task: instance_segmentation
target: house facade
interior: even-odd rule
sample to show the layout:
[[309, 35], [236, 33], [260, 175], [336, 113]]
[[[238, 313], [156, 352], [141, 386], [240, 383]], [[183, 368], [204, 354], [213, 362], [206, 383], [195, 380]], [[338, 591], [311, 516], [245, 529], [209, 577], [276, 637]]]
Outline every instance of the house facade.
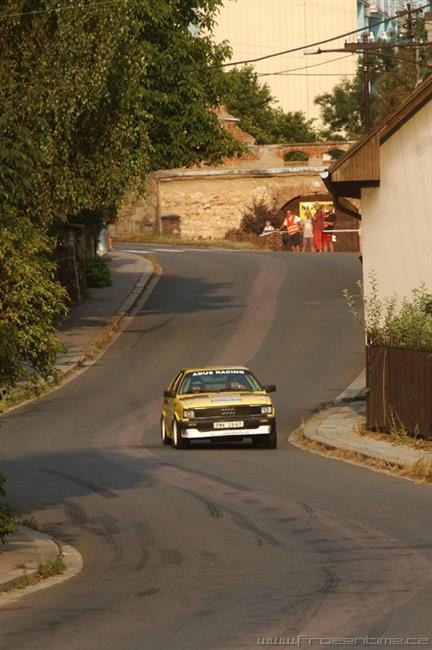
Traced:
[[412, 290], [423, 284], [432, 292], [432, 227], [432, 76], [426, 80], [391, 114], [376, 128], [357, 143], [340, 159], [331, 165], [323, 177], [325, 184], [339, 205], [344, 206], [344, 197], [361, 199], [361, 220], [364, 282], [366, 294], [370, 289], [370, 278], [373, 273], [377, 278], [379, 296], [383, 298], [395, 295], [400, 301], [409, 296]]

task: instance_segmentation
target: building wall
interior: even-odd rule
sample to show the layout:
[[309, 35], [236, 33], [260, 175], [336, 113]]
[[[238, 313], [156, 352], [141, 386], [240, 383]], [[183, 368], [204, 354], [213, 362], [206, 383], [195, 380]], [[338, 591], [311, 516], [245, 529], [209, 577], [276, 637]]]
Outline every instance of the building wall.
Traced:
[[[233, 50], [232, 62], [248, 59], [313, 43], [357, 28], [357, 0], [304, 0], [298, 2], [275, 0], [226, 0], [218, 16], [214, 34], [217, 41], [228, 40]], [[315, 95], [330, 91], [343, 75], [350, 75], [355, 72], [357, 57], [343, 53], [331, 53], [307, 56], [300, 51], [254, 63], [255, 69], [259, 74], [289, 71], [285, 74], [259, 77], [261, 81], [268, 83], [272, 93], [285, 111], [304, 111], [308, 118], [318, 117], [319, 111], [313, 102]], [[341, 38], [321, 47], [326, 48], [343, 48], [345, 39]]]
[[432, 202], [430, 193], [432, 174], [432, 101], [417, 113], [380, 147], [381, 163], [381, 180], [379, 188], [365, 188], [362, 192], [362, 232], [365, 287], [368, 288], [368, 276], [371, 271], [376, 271], [380, 296], [390, 296], [394, 294], [401, 298], [410, 295], [411, 290], [419, 287], [423, 282], [432, 292], [432, 234], [431, 230], [432, 214]]
[[255, 203], [263, 202], [270, 207], [279, 207], [290, 198], [302, 193], [323, 192], [325, 188], [317, 173], [309, 172], [288, 172], [285, 174], [263, 177], [253, 175], [238, 177], [204, 177], [197, 178], [181, 177], [160, 181], [160, 194], [161, 214], [177, 214], [181, 216], [180, 229], [182, 237], [196, 239], [222, 239], [228, 231], [239, 227], [243, 213]]
[[[159, 196], [159, 215], [177, 214], [182, 217], [182, 235], [186, 237], [215, 237], [213, 226], [208, 226], [210, 212], [217, 216], [217, 236], [223, 236], [228, 229], [238, 226], [244, 209], [253, 203], [255, 189], [270, 185], [279, 205], [299, 194], [320, 191], [323, 186], [319, 173], [330, 163], [329, 152], [335, 150], [346, 151], [351, 144], [344, 142], [313, 143], [278, 145], [253, 145], [245, 157], [228, 160], [217, 168], [199, 168], [166, 172], [158, 172], [147, 179], [147, 191], [143, 197], [127, 196], [119, 213], [119, 219], [116, 225], [116, 236], [124, 238], [142, 235], [153, 231], [158, 210], [158, 194]], [[309, 155], [309, 162], [284, 162], [283, 158], [286, 153], [300, 151]], [[229, 179], [222, 179], [221, 174], [232, 175]], [[250, 170], [249, 180], [245, 180], [246, 170]], [[202, 217], [204, 229], [200, 223]], [[281, 173], [286, 168], [286, 174]]]

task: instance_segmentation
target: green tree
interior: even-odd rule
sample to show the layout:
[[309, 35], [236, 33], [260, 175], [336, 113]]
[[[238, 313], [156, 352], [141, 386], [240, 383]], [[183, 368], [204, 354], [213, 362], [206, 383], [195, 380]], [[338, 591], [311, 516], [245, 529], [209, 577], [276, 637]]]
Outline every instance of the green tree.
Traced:
[[10, 509], [6, 502], [4, 500], [6, 493], [5, 489], [6, 477], [0, 473], [0, 547], [6, 542], [7, 536], [15, 532], [16, 530], [16, 522]]
[[149, 169], [187, 165], [198, 161], [217, 160], [239, 148], [222, 127], [211, 109], [216, 106], [224, 76], [219, 66], [227, 52], [226, 46], [213, 45], [210, 37], [200, 35], [211, 28], [214, 14], [222, 0], [121, 0], [109, 3], [86, 0], [5, 0], [0, 7], [0, 218], [0, 384], [9, 387], [23, 375], [23, 362], [42, 375], [50, 373], [57, 349], [53, 333], [58, 320], [64, 313], [64, 293], [57, 283], [51, 257], [55, 242], [49, 235], [66, 219], [81, 219], [92, 228], [119, 204], [127, 189], [141, 185]]
[[258, 76], [251, 65], [240, 68], [234, 68], [225, 74], [225, 87], [222, 92], [222, 101], [233, 115], [240, 119], [240, 127], [247, 132], [254, 136], [258, 144], [266, 144], [290, 142], [305, 142], [314, 141], [318, 138], [312, 120], [307, 120], [304, 114], [300, 111], [284, 113], [272, 95], [268, 85], [259, 81]]
[[217, 107], [223, 76], [220, 66], [229, 51], [226, 45], [215, 45], [209, 36], [201, 35], [205, 29], [211, 28], [214, 11], [222, 1], [191, 0], [187, 2], [161, 3], [160, 11], [148, 10], [142, 23], [142, 37], [145, 44], [145, 57], [147, 64], [147, 73], [143, 91], [144, 104], [148, 118], [146, 125], [150, 144], [149, 155], [151, 169], [160, 169], [185, 166], [205, 161], [215, 162], [240, 150], [239, 146], [221, 125], [212, 109]]
[[339, 139], [344, 139], [357, 140], [364, 132], [364, 115], [362, 95], [362, 69], [358, 68], [357, 73], [353, 80], [345, 79], [335, 85], [332, 91], [317, 96], [314, 101], [320, 108], [320, 114], [321, 120], [324, 126], [322, 133], [323, 138], [332, 140]]
[[[416, 50], [410, 47], [405, 33], [394, 32], [383, 45], [383, 50], [368, 51], [371, 78], [370, 91], [370, 116], [372, 126], [376, 125], [401, 103], [415, 88], [417, 84], [432, 72], [428, 65], [430, 51], [427, 47]], [[317, 96], [314, 101], [320, 108], [320, 115], [323, 125], [322, 136], [328, 139], [336, 139], [340, 138], [357, 139], [364, 134], [363, 68], [363, 59], [359, 63], [355, 77], [351, 80], [345, 78], [334, 87], [332, 91]], [[423, 16], [416, 14], [412, 35], [415, 42], [428, 41]]]

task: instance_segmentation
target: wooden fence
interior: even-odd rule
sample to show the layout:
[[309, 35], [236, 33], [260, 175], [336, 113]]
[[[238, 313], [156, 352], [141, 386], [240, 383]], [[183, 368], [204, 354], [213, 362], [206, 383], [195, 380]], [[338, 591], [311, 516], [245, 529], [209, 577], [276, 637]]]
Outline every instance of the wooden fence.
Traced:
[[393, 426], [402, 427], [411, 435], [419, 435], [428, 439], [432, 439], [432, 354], [422, 351], [381, 347], [366, 347], [366, 384], [368, 389], [367, 398], [367, 428], [389, 431]]

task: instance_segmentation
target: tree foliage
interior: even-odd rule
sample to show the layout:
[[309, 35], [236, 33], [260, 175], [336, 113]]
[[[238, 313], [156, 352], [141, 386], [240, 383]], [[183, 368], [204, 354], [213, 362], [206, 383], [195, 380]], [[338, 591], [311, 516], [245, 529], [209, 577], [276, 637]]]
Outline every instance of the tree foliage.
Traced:
[[200, 34], [211, 30], [214, 13], [223, 0], [118, 0], [104, 3], [94, 0], [4, 0], [0, 7], [0, 267], [0, 383], [10, 387], [22, 374], [23, 362], [45, 376], [50, 373], [58, 347], [54, 335], [55, 326], [64, 312], [65, 294], [56, 281], [52, 256], [58, 224], [70, 219], [83, 222], [91, 230], [99, 227], [108, 213], [112, 214], [128, 189], [141, 186], [149, 169], [188, 165], [195, 162], [218, 160], [239, 147], [222, 127], [211, 109], [216, 106], [224, 76], [219, 65], [227, 53], [226, 45], [215, 46], [209, 37]]
[[344, 294], [352, 314], [364, 327], [368, 346], [384, 346], [432, 352], [432, 295], [423, 284], [411, 291], [411, 296], [398, 301], [396, 296], [381, 298], [379, 294], [378, 281], [375, 272], [370, 272], [368, 279], [368, 291], [365, 296], [362, 283], [358, 283], [363, 301], [363, 310], [360, 309], [354, 296], [345, 289]]
[[[430, 60], [430, 49], [426, 47], [416, 49], [405, 46], [409, 45], [405, 33], [394, 32], [384, 44], [383, 50], [369, 51], [371, 81], [370, 86], [370, 119], [372, 126], [376, 125], [407, 98], [419, 82], [431, 74], [432, 68], [428, 67]], [[364, 57], [361, 57], [355, 77], [351, 80], [346, 78], [336, 84], [332, 91], [317, 96], [314, 101], [320, 108], [320, 116], [324, 126], [323, 135], [330, 139], [344, 138], [357, 139], [364, 134], [365, 127], [364, 123], [363, 76]], [[416, 13], [413, 30], [413, 37], [416, 42], [427, 41], [424, 18]]]
[[364, 115], [362, 93], [362, 70], [359, 66], [355, 77], [351, 80], [345, 78], [333, 87], [332, 91], [317, 96], [314, 101], [320, 108], [320, 116], [324, 126], [323, 131], [323, 136], [327, 139], [333, 140], [338, 139], [342, 139], [357, 140], [364, 132]]
[[232, 114], [240, 119], [240, 128], [254, 136], [258, 144], [266, 144], [292, 142], [308, 142], [318, 140], [318, 135], [311, 120], [307, 120], [303, 112], [299, 111], [285, 113], [277, 104], [271, 93], [269, 86], [259, 81], [258, 76], [251, 65], [240, 68], [234, 68], [225, 74], [225, 87], [222, 92], [222, 100]]
[[6, 543], [7, 536], [15, 532], [17, 527], [15, 519], [8, 505], [4, 500], [6, 493], [5, 489], [6, 477], [0, 473], [0, 547]]

